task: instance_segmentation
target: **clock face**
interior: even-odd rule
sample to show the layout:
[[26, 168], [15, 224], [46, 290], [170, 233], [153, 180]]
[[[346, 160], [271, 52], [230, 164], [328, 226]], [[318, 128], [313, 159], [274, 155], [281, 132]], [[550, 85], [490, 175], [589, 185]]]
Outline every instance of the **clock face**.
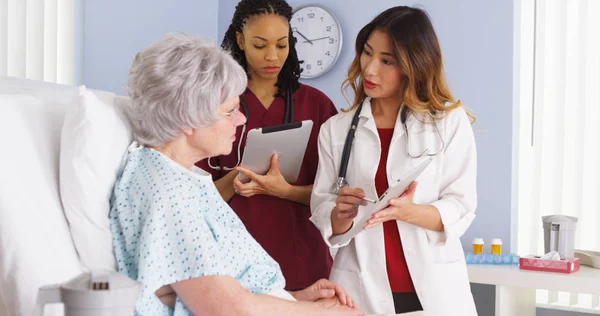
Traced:
[[318, 6], [306, 6], [298, 9], [294, 12], [291, 22], [291, 26], [293, 35], [296, 39], [296, 48], [299, 60], [304, 61], [301, 65], [302, 70], [301, 78], [315, 78], [327, 72], [334, 65], [338, 58], [342, 47], [342, 32], [339, 24], [336, 18], [328, 11]]

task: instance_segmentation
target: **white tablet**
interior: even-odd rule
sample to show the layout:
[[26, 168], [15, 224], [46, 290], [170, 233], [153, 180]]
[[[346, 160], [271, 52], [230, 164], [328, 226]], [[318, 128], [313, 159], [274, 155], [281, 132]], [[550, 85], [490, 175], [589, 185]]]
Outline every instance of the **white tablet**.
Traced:
[[347, 232], [343, 234], [332, 236], [329, 241], [333, 245], [341, 244], [345, 243], [362, 231], [364, 226], [372, 215], [388, 206], [390, 200], [399, 197], [419, 176], [427, 167], [431, 162], [433, 158], [429, 158], [412, 169], [398, 180], [397, 182], [390, 185], [390, 186], [375, 203], [370, 203], [365, 206], [359, 206], [358, 214], [354, 220], [354, 223], [351, 229]]
[[[266, 174], [270, 168], [270, 161], [273, 154], [278, 153], [278, 163], [280, 171], [288, 183], [292, 184], [296, 182], [304, 158], [305, 152], [312, 129], [313, 123], [310, 119], [300, 122], [253, 129], [248, 132], [242, 160], [240, 166], [250, 170], [260, 175]], [[246, 183], [251, 180], [240, 172], [238, 177], [242, 183]]]

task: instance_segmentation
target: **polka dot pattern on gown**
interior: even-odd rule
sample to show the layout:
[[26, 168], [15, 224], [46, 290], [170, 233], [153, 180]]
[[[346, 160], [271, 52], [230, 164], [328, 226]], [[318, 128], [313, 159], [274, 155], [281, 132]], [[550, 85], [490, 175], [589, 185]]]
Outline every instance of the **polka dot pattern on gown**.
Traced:
[[222, 275], [236, 278], [245, 289], [254, 293], [264, 293], [284, 288], [285, 282], [279, 266], [250, 235], [239, 218], [219, 194], [210, 176], [199, 168], [186, 169], [158, 151], [143, 147], [129, 149], [122, 173], [117, 180], [111, 200], [110, 224], [113, 235], [113, 245], [119, 271], [144, 285], [136, 306], [136, 315], [193, 315], [178, 298], [174, 309], [167, 308], [153, 293], [162, 286], [197, 277]]

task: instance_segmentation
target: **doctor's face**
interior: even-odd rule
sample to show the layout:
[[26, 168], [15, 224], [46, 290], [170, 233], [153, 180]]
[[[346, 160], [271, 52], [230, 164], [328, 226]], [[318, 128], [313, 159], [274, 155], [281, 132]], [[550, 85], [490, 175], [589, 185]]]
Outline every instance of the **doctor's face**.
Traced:
[[279, 73], [289, 55], [289, 23], [284, 17], [273, 14], [264, 14], [250, 17], [243, 28], [243, 33], [236, 33], [236, 37], [238, 45], [244, 52], [247, 62], [251, 80], [255, 76], [265, 79], [277, 79]]
[[379, 30], [374, 30], [369, 36], [363, 47], [363, 51], [360, 57], [360, 65], [364, 88], [366, 95], [373, 98], [381, 98], [400, 97], [401, 86], [402, 80], [398, 62], [393, 54], [392, 43], [388, 34]]

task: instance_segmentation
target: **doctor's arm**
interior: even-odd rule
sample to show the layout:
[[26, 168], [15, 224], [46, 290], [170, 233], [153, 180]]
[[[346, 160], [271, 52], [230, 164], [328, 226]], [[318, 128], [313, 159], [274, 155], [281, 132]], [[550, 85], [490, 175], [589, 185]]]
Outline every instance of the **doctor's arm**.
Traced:
[[[332, 151], [332, 145], [330, 133], [332, 120], [328, 120], [321, 128], [319, 133], [318, 146], [319, 161], [310, 203], [312, 215], [310, 219], [320, 231], [327, 245], [331, 247], [339, 247], [347, 245], [349, 241], [344, 244], [336, 245], [331, 245], [328, 239], [335, 235], [342, 234], [348, 231], [353, 225], [353, 217], [357, 215], [349, 207], [340, 215], [340, 211], [337, 207], [336, 202], [339, 197], [332, 193], [332, 186], [337, 180], [337, 169], [334, 162]], [[359, 195], [363, 191], [359, 189], [342, 188], [340, 191], [340, 196], [347, 196], [348, 204], [353, 201], [352, 195]], [[355, 198], [355, 202], [359, 200]]]
[[[427, 205], [420, 205], [413, 211], [428, 210], [422, 213], [423, 220], [429, 217], [431, 226], [423, 225], [431, 242], [438, 244], [444, 244], [447, 240], [461, 237], [466, 231], [473, 221], [477, 204], [477, 189], [476, 185], [477, 169], [477, 157], [475, 140], [473, 130], [465, 110], [461, 107], [449, 113], [445, 119], [445, 146], [442, 168], [439, 199]], [[439, 214], [439, 223], [436, 219]], [[437, 216], [433, 209], [437, 210]]]
[[[476, 152], [474, 136], [469, 120], [464, 109], [460, 108], [448, 114], [444, 120], [446, 135], [444, 135], [445, 143], [444, 154], [441, 160], [441, 174], [435, 175], [440, 178], [440, 190], [438, 200], [428, 204], [413, 204], [413, 196], [419, 185], [414, 183], [398, 198], [390, 200], [390, 207], [376, 213], [369, 219], [365, 228], [373, 227], [389, 220], [400, 220], [424, 228], [431, 243], [438, 244], [444, 244], [448, 239], [461, 237], [472, 222], [477, 202], [476, 185]], [[426, 190], [429, 188], [420, 188]]]

